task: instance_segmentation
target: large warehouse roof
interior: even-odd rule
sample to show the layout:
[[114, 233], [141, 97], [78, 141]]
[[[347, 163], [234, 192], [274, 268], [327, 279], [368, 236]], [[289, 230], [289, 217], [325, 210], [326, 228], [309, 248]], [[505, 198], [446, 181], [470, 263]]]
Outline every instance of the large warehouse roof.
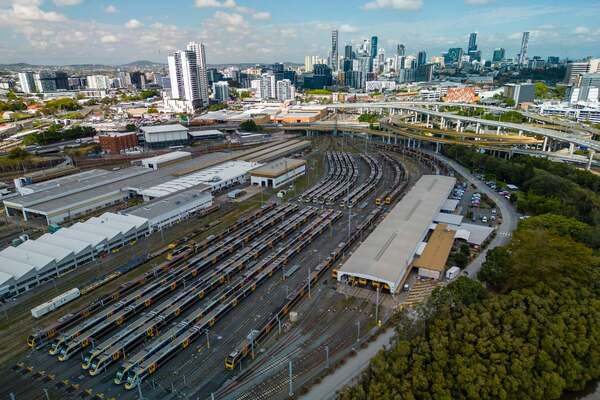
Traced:
[[367, 279], [388, 284], [392, 292], [396, 291], [407, 273], [419, 243], [423, 241], [429, 230], [431, 222], [440, 210], [455, 184], [456, 178], [434, 175], [424, 175], [415, 185], [391, 211], [377, 228], [368, 237], [341, 268], [339, 278], [350, 276]]
[[0, 252], [0, 256], [4, 258], [10, 259], [28, 264], [36, 268], [39, 272], [48, 268], [54, 268], [56, 265], [54, 258], [41, 254], [29, 252], [19, 248], [10, 246]]
[[204, 185], [212, 186], [217, 185], [221, 182], [230, 180], [246, 174], [251, 170], [261, 165], [255, 162], [237, 160], [235, 161], [230, 161], [175, 179], [150, 188], [143, 191], [142, 194], [149, 197], [161, 197], [197, 186], [202, 189]]
[[163, 133], [179, 131], [183, 131], [187, 132], [189, 129], [180, 124], [170, 124], [168, 125], [164, 125], [144, 126], [140, 127], [140, 131], [151, 134], [158, 133]]
[[274, 178], [284, 174], [306, 164], [306, 160], [300, 159], [283, 158], [278, 160], [274, 161], [260, 167], [256, 168], [251, 171], [251, 175], [263, 177]]

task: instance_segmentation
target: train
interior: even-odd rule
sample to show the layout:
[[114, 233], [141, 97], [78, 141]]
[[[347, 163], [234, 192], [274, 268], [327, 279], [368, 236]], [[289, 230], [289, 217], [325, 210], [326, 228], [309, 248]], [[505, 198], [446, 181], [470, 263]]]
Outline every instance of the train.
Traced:
[[60, 295], [55, 297], [49, 301], [39, 305], [31, 309], [31, 315], [35, 318], [39, 318], [64, 305], [80, 297], [80, 290], [77, 288], [73, 288]]

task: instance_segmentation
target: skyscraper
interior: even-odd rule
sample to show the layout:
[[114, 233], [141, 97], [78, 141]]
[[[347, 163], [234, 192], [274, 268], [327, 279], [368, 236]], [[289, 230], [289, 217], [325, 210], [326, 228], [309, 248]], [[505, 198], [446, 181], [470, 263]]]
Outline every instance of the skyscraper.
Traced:
[[169, 73], [171, 84], [171, 98], [185, 100], [191, 104], [193, 108], [201, 106], [198, 72], [196, 64], [196, 54], [190, 50], [185, 50], [181, 51], [177, 51], [168, 57]]
[[403, 57], [401, 56], [405, 56], [405, 46], [402, 44], [398, 44], [397, 47], [397, 55]]
[[477, 49], [477, 43], [476, 45], [477, 37], [477, 33], [473, 32], [474, 33], [470, 33], [469, 37], [468, 48], [468, 52], [476, 51]]
[[261, 75], [260, 82], [260, 93], [256, 96], [262, 99], [276, 98], [276, 83], [275, 76], [271, 73], [265, 73]]
[[229, 85], [227, 81], [221, 81], [213, 83], [213, 91], [215, 100], [219, 102], [225, 102], [229, 100]]
[[518, 56], [518, 63], [519, 65], [523, 65], [527, 63], [527, 53], [529, 36], [530, 32], [523, 32], [522, 39], [521, 48], [520, 52]]
[[349, 60], [353, 59], [353, 48], [351, 44], [346, 44], [344, 50], [344, 58]]
[[371, 59], [375, 60], [377, 58], [378, 50], [378, 40], [377, 36], [373, 36], [371, 37], [370, 46], [370, 55]]
[[504, 61], [505, 57], [505, 49], [503, 48], [496, 48], [493, 53], [492, 62], [500, 62]]
[[204, 43], [190, 42], [187, 47], [187, 50], [194, 52], [196, 58], [195, 65], [196, 63], [198, 82], [199, 92], [201, 104], [203, 106], [207, 106], [209, 102], [208, 95], [208, 86], [207, 69]]
[[339, 36], [338, 30], [333, 30], [332, 33], [331, 49], [330, 60], [330, 65], [333, 72], [336, 72], [338, 69], [338, 62], [339, 64], [338, 55], [338, 34]]
[[417, 67], [422, 65], [426, 64], [427, 59], [426, 52], [424, 51], [419, 51], [417, 57]]
[[34, 79], [33, 74], [32, 72], [23, 72], [18, 74], [20, 85], [22, 92], [30, 94], [30, 93], [34, 93], [36, 92], [36, 88]]

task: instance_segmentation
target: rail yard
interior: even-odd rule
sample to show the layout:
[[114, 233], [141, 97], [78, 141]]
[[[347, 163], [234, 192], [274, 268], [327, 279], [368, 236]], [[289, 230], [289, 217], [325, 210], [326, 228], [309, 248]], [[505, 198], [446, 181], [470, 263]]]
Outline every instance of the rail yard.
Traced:
[[[78, 310], [31, 334], [27, 342], [30, 350], [2, 380], [5, 390], [18, 398], [42, 398], [49, 392], [51, 398], [146, 399], [180, 398], [253, 399], [288, 398], [288, 372], [298, 386], [309, 381], [321, 367], [340, 359], [368, 336], [368, 332], [376, 325], [372, 304], [369, 300], [349, 298], [337, 292], [331, 278], [339, 267], [416, 179], [425, 172], [445, 173], [444, 167], [418, 151], [390, 145], [358, 144], [339, 138], [313, 138], [314, 151], [308, 156], [314, 161], [327, 166], [320, 180], [288, 201], [268, 202], [204, 239], [184, 238], [168, 247], [164, 261]], [[288, 371], [288, 361], [294, 362], [294, 372]]]

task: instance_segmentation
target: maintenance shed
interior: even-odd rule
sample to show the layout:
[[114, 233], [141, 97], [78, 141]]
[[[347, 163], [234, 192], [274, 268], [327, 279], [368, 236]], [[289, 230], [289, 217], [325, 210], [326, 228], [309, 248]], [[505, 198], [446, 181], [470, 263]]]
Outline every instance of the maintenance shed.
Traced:
[[140, 132], [142, 133], [146, 145], [151, 148], [163, 148], [173, 146], [180, 146], [188, 144], [189, 140], [188, 135], [189, 129], [180, 124], [173, 124], [169, 125], [163, 125], [145, 126], [140, 128]]
[[124, 211], [127, 216], [138, 217], [148, 221], [150, 232], [161, 230], [165, 227], [181, 222], [197, 211], [211, 206], [213, 198], [210, 190], [210, 186], [204, 185], [201, 185], [184, 191], [178, 192], [162, 197], [156, 198], [141, 205]]
[[263, 187], [278, 188], [291, 182], [306, 173], [306, 160], [300, 159], [283, 158], [254, 169], [250, 172], [251, 184]]
[[455, 231], [449, 229], [447, 225], [443, 224], [437, 224], [428, 241], [421, 255], [415, 258], [411, 267], [418, 269], [418, 275], [425, 278], [440, 279], [445, 271], [446, 263], [453, 245], [455, 236]]
[[389, 213], [346, 262], [338, 272], [338, 281], [345, 282], [366, 284], [370, 281], [373, 285], [382, 285], [392, 293], [396, 293], [402, 285], [409, 271], [419, 244], [423, 242], [429, 232], [432, 221], [439, 212], [450, 194], [456, 182], [456, 178], [437, 175], [424, 175]]

